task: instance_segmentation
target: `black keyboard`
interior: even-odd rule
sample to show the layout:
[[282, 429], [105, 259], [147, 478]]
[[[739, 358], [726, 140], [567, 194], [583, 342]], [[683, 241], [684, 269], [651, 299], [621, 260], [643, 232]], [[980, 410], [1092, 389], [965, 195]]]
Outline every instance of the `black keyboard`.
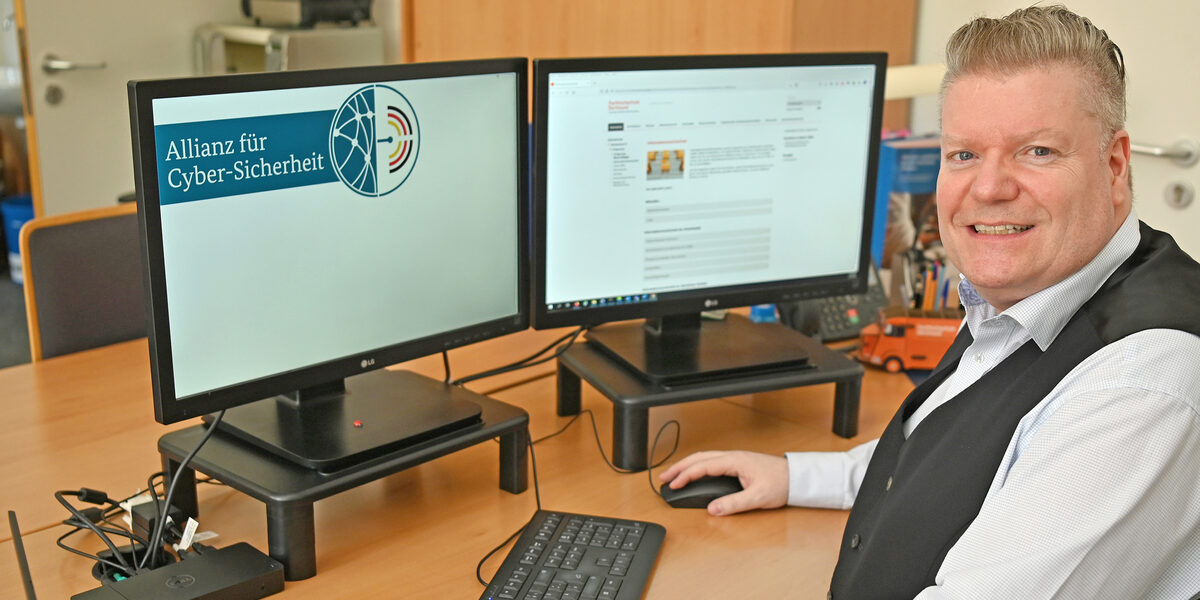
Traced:
[[479, 600], [635, 600], [641, 598], [665, 536], [665, 529], [659, 524], [596, 516], [539, 510], [527, 526]]

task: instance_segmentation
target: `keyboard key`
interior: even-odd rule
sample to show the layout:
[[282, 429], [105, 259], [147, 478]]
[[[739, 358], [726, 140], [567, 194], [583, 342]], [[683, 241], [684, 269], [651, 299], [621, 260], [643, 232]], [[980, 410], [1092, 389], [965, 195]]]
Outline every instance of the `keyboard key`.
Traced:
[[617, 592], [619, 588], [607, 589], [602, 588], [598, 595], [598, 600], [615, 600], [617, 597]]
[[581, 598], [585, 600], [593, 598], [597, 598], [603, 581], [600, 577], [593, 577], [588, 578], [587, 584], [584, 587]]

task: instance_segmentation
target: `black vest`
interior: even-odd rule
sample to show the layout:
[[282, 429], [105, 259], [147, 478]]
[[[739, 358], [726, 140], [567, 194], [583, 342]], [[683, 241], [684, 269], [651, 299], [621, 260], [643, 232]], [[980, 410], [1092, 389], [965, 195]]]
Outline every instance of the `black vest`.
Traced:
[[911, 598], [932, 584], [946, 554], [977, 515], [1020, 420], [1048, 394], [1069, 371], [1105, 345], [1138, 331], [1157, 328], [1177, 329], [1200, 335], [1200, 266], [1177, 246], [1170, 236], [1141, 224], [1141, 241], [1131, 257], [1116, 270], [1095, 295], [1080, 308], [1044, 353], [1031, 340], [961, 393], [931, 412], [905, 440], [902, 423], [950, 375], [972, 340], [965, 326], [932, 375], [909, 395], [883, 433], [873, 455], [848, 520], [831, 586], [831, 597], [858, 600]]

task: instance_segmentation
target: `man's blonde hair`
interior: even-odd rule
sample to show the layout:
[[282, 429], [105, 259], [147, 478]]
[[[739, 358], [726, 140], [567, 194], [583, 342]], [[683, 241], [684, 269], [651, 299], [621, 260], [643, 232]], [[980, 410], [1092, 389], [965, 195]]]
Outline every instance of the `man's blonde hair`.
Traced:
[[950, 38], [946, 47], [947, 70], [942, 85], [942, 93], [959, 78], [968, 75], [990, 75], [1009, 76], [1031, 68], [1060, 65], [1078, 69], [1084, 79], [1084, 108], [1094, 112], [1100, 123], [1105, 142], [1117, 131], [1123, 129], [1126, 113], [1125, 69], [1120, 50], [1107, 34], [1085, 18], [1060, 5], [1019, 9], [1000, 19], [977, 18], [958, 29]]

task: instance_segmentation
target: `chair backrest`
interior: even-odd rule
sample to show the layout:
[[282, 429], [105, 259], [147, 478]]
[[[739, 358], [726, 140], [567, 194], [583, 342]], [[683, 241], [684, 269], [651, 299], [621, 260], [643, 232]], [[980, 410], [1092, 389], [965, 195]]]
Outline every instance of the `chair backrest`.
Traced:
[[34, 361], [146, 336], [146, 312], [136, 204], [127, 204], [32, 219], [21, 230], [20, 241], [32, 360]]

